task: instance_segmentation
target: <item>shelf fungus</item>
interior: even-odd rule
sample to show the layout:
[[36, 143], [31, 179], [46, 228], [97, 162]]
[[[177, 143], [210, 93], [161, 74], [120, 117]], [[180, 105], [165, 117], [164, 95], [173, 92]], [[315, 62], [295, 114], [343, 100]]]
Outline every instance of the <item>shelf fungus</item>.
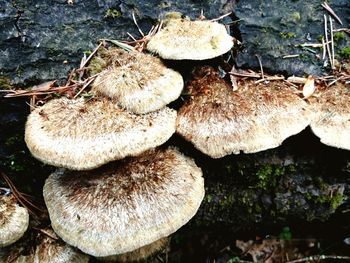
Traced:
[[0, 248], [8, 246], [12, 244], [18, 240], [23, 236], [27, 229], [29, 224], [29, 214], [27, 209], [18, 205], [15, 197], [11, 194], [7, 195], [0, 195]]
[[179, 110], [177, 120], [177, 132], [187, 140], [193, 143], [197, 149], [214, 158], [220, 158], [232, 153], [238, 154], [239, 152], [252, 153], [279, 146], [287, 137], [298, 133], [308, 126], [310, 122], [310, 113], [307, 103], [300, 98], [283, 82], [271, 82], [267, 85], [263, 83], [254, 84], [254, 81], [242, 80], [237, 91], [233, 91], [231, 87], [223, 80], [213, 68], [204, 67], [196, 71], [194, 78], [188, 85], [187, 89], [190, 96], [188, 100]]
[[34, 110], [29, 116], [26, 124], [25, 135], [25, 140], [32, 155], [43, 162], [60, 167], [65, 167], [74, 170], [87, 170], [95, 168], [114, 160], [121, 159], [127, 156], [134, 156], [162, 144], [168, 140], [175, 131], [176, 111], [166, 107], [158, 111], [143, 115], [136, 115], [120, 108], [107, 98], [87, 101], [83, 99], [70, 100], [65, 98], [61, 98], [50, 101], [43, 106]]
[[96, 68], [96, 65], [102, 64], [103, 69], [92, 85], [92, 90], [99, 94], [113, 98], [120, 106], [130, 111], [138, 114], [142, 114], [154, 111], [162, 108], [179, 97], [184, 85], [182, 77], [178, 72], [166, 67], [160, 59], [151, 55], [142, 53], [137, 51], [127, 51], [120, 49], [113, 49], [109, 50], [103, 49], [100, 56], [94, 59], [91, 64], [91, 68]]
[[102, 262], [117, 262], [121, 263], [134, 262], [143, 262], [150, 257], [157, 254], [158, 253], [162, 250], [165, 249], [169, 242], [169, 238], [167, 236], [156, 241], [137, 249], [133, 251], [122, 254], [104, 257], [99, 257], [98, 260]]
[[[51, 235], [49, 236], [43, 236], [42, 240], [36, 247], [34, 257], [34, 263], [65, 263], [69, 262], [80, 263], [89, 263], [90, 256], [83, 254], [75, 248], [68, 245], [59, 239], [51, 229], [44, 230]], [[52, 237], [57, 237], [55, 238]]]
[[46, 181], [43, 192], [53, 229], [64, 241], [88, 254], [98, 257], [104, 257], [132, 251], [156, 241], [173, 233], [192, 218], [199, 207], [204, 195], [204, 184], [201, 169], [196, 166], [193, 160], [183, 155], [175, 149], [170, 148], [166, 150], [151, 150], [137, 157], [126, 158], [91, 171], [75, 172], [62, 169], [50, 175]]
[[178, 17], [164, 20], [164, 26], [158, 33], [151, 37], [147, 45], [149, 51], [157, 54], [164, 59], [179, 60], [203, 60], [217, 57], [229, 51], [233, 46], [233, 39], [227, 32], [225, 26], [216, 22], [206, 21], [192, 21]]
[[350, 97], [350, 88], [345, 85], [337, 83], [335, 85], [327, 88], [316, 94], [316, 97], [312, 98], [311, 103], [315, 113], [315, 117], [311, 123], [311, 128], [314, 134], [320, 138], [321, 142], [327, 145], [343, 149], [350, 150], [350, 103], [349, 105]]

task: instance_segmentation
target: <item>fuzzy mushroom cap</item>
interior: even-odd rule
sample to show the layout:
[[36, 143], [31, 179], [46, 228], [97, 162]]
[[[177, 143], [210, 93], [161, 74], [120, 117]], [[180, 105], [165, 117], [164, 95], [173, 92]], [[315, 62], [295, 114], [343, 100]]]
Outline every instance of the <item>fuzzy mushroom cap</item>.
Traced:
[[103, 257], [98, 258], [99, 261], [104, 262], [118, 262], [122, 263], [131, 262], [138, 262], [143, 261], [162, 250], [166, 247], [169, 241], [169, 237], [165, 237], [158, 240], [140, 248], [133, 251], [118, 255]]
[[29, 116], [26, 125], [25, 140], [29, 149], [34, 157], [46, 163], [75, 170], [86, 170], [95, 168], [114, 160], [121, 159], [127, 156], [133, 156], [162, 144], [168, 140], [175, 131], [176, 111], [166, 108], [144, 115], [136, 115], [121, 109], [108, 99], [84, 101], [84, 99], [70, 100], [62, 97], [61, 99], [52, 100], [43, 106], [33, 111]]
[[350, 150], [350, 88], [344, 84], [337, 83], [337, 84], [326, 89], [320, 92], [316, 98], [311, 98], [313, 99], [311, 104], [315, 112], [315, 117], [311, 123], [311, 128], [315, 135], [319, 137], [322, 143], [331, 146], [343, 149]]
[[169, 103], [175, 100], [179, 97], [184, 85], [182, 77], [179, 73], [166, 67], [160, 59], [147, 54], [135, 51], [128, 52], [120, 49], [114, 49], [109, 51], [105, 51], [107, 58], [112, 62], [109, 67], [101, 72], [92, 85], [92, 90], [100, 94], [113, 98], [122, 107], [130, 111], [138, 114], [142, 114], [154, 111], [162, 108]]
[[0, 195], [0, 248], [7, 246], [15, 242], [21, 238], [27, 229], [29, 224], [29, 214], [27, 209], [23, 207], [18, 206], [15, 197], [12, 195], [7, 196], [5, 195]]
[[225, 26], [216, 22], [204, 21], [190, 21], [186, 19], [170, 19], [165, 23], [165, 27], [160, 30], [157, 34], [152, 37], [147, 45], [147, 49], [165, 59], [180, 60], [201, 60], [210, 59], [221, 55], [229, 51], [233, 46], [233, 39], [226, 31]]
[[[76, 249], [59, 240], [56, 240], [50, 237], [45, 236], [38, 246], [36, 247], [34, 259], [34, 263], [65, 263], [69, 262], [80, 263], [88, 263], [90, 256], [83, 254]], [[51, 236], [55, 236], [54, 232], [51, 230], [46, 230]]]
[[166, 150], [151, 150], [138, 157], [127, 158], [92, 171], [81, 172], [67, 171], [58, 171], [49, 176], [44, 187], [44, 199], [48, 209], [53, 229], [63, 240], [90, 255], [101, 257], [125, 253], [139, 248], [169, 235], [186, 223], [194, 216], [204, 196], [204, 184], [201, 169], [196, 166], [193, 160], [186, 157], [173, 148]]
[[301, 99], [287, 86], [283, 83], [271, 82], [268, 87], [264, 83], [256, 84], [252, 81], [246, 81], [240, 84], [238, 91], [233, 92], [231, 87], [222, 79], [218, 75], [212, 68], [205, 67], [198, 70], [193, 81], [188, 84], [188, 90], [192, 96], [178, 112], [177, 125], [177, 132], [187, 140], [193, 143], [197, 149], [214, 158], [220, 158], [232, 153], [238, 154], [239, 152], [252, 153], [279, 146], [286, 138], [299, 132], [309, 125], [311, 117], [306, 103]]

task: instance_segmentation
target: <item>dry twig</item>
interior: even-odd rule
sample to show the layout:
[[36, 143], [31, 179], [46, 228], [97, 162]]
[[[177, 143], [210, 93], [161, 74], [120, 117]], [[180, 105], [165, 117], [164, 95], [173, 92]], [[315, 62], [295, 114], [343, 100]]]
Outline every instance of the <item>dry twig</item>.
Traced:
[[342, 26], [343, 24], [340, 18], [339, 18], [328, 4], [329, 3], [325, 2], [322, 4], [322, 8], [323, 7], [338, 21]]

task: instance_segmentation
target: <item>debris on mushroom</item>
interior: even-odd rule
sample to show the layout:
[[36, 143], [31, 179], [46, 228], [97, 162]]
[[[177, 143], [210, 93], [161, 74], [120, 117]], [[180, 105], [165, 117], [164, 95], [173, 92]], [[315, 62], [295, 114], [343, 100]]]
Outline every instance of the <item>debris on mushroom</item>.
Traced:
[[175, 149], [170, 148], [165, 150], [154, 149], [144, 153], [137, 157], [126, 158], [91, 171], [77, 172], [65, 170], [59, 170], [49, 176], [45, 183], [43, 193], [45, 202], [47, 206], [53, 229], [64, 241], [88, 254], [98, 257], [102, 257], [129, 252], [149, 244], [169, 235], [177, 230], [194, 216], [204, 196], [204, 184], [201, 169], [196, 166], [193, 160], [183, 155]]
[[336, 83], [336, 84], [325, 89], [316, 94], [318, 96], [310, 101], [315, 113], [315, 117], [311, 123], [310, 126], [314, 134], [320, 138], [321, 142], [327, 145], [343, 149], [350, 150], [350, 103], [349, 105], [350, 97], [350, 88], [344, 84]]
[[92, 85], [92, 90], [99, 94], [113, 98], [122, 107], [132, 112], [139, 114], [147, 113], [153, 111], [158, 110], [179, 97], [184, 85], [182, 77], [178, 72], [166, 67], [160, 59], [153, 56], [136, 51], [127, 51], [120, 49], [103, 50], [101, 56], [96, 58], [92, 63], [94, 65], [101, 63], [107, 63], [102, 67], [108, 67], [101, 72]]
[[252, 80], [241, 80], [239, 89], [235, 91], [223, 80], [213, 68], [204, 67], [196, 71], [193, 81], [189, 82], [187, 89], [190, 95], [189, 100], [179, 109], [177, 121], [177, 132], [187, 140], [193, 143], [197, 149], [214, 158], [220, 158], [232, 153], [238, 154], [239, 152], [252, 153], [279, 146], [286, 138], [300, 132], [309, 125], [311, 116], [307, 103], [300, 98], [283, 82], [270, 82], [267, 86], [264, 82], [255, 84]]
[[34, 110], [29, 116], [26, 124], [25, 135], [25, 140], [32, 155], [43, 162], [56, 166], [77, 170], [86, 170], [95, 168], [114, 160], [121, 159], [127, 156], [134, 156], [162, 144], [168, 140], [175, 131], [176, 111], [166, 107], [158, 111], [143, 115], [132, 114], [120, 108], [108, 99], [86, 101], [82, 99], [70, 100], [66, 98], [61, 98], [50, 101], [43, 106]]
[[106, 262], [118, 262], [122, 263], [131, 262], [141, 262], [152, 256], [156, 254], [160, 251], [164, 249], [167, 245], [169, 241], [169, 237], [164, 237], [152, 243], [137, 249], [133, 251], [122, 254], [98, 258], [99, 261]]
[[[85, 263], [89, 262], [90, 255], [83, 254], [76, 249], [68, 245], [59, 239], [51, 229], [45, 229], [46, 232], [50, 233], [50, 236], [45, 236], [37, 246], [35, 252], [34, 259], [34, 263], [65, 263], [69, 262], [80, 263]], [[52, 238], [56, 236], [56, 239]]]
[[0, 248], [3, 247], [8, 246], [12, 244], [18, 240], [23, 236], [27, 229], [29, 224], [29, 214], [27, 209], [18, 205], [16, 199], [12, 194], [6, 195], [0, 195]]
[[147, 49], [165, 59], [180, 60], [201, 60], [210, 59], [221, 55], [229, 51], [233, 46], [233, 39], [227, 32], [225, 26], [216, 22], [208, 21], [190, 21], [190, 20], [177, 17], [171, 17], [171, 19], [166, 19], [164, 22], [164, 26], [158, 33], [151, 37], [147, 45]]

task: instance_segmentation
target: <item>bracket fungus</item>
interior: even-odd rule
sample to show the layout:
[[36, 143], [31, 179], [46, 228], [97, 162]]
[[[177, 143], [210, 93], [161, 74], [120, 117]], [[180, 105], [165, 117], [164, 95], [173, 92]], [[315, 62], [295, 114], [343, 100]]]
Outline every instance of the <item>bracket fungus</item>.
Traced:
[[61, 98], [50, 101], [43, 106], [34, 110], [29, 116], [26, 124], [25, 135], [25, 140], [32, 155], [43, 162], [60, 167], [64, 167], [75, 170], [86, 170], [95, 168], [114, 160], [121, 159], [127, 156], [134, 156], [162, 144], [168, 140], [175, 131], [176, 111], [166, 107], [160, 110], [144, 115], [138, 115], [130, 113], [120, 108], [108, 99], [86, 101], [82, 99], [70, 100], [66, 98]]
[[220, 158], [232, 153], [238, 154], [239, 152], [252, 153], [279, 146], [287, 137], [298, 133], [310, 124], [310, 114], [307, 103], [301, 99], [286, 85], [282, 82], [266, 85], [262, 83], [256, 84], [252, 81], [247, 80], [243, 82], [238, 90], [233, 92], [231, 87], [209, 66], [198, 69], [193, 80], [189, 83], [187, 88], [192, 95], [186, 103], [179, 109], [177, 120], [177, 132], [187, 140], [193, 143], [197, 149], [214, 158]]
[[76, 249], [68, 245], [57, 238], [56, 240], [52, 238], [56, 236], [54, 232], [50, 229], [45, 229], [46, 232], [50, 233], [50, 237], [46, 235], [37, 246], [35, 250], [34, 263], [65, 263], [69, 262], [80, 263], [89, 263], [90, 256], [83, 254]]
[[170, 237], [169, 239], [167, 236], [156, 241], [135, 250], [122, 254], [98, 258], [99, 261], [106, 262], [118, 262], [122, 263], [131, 262], [142, 262], [153, 255], [157, 254], [157, 253], [165, 248], [169, 242]]
[[313, 98], [311, 102], [315, 113], [315, 116], [310, 125], [311, 128], [314, 134], [320, 138], [321, 142], [327, 145], [343, 149], [350, 150], [350, 103], [349, 105], [350, 97], [350, 88], [337, 82], [334, 86], [329, 87], [317, 94], [317, 98]]
[[179, 97], [184, 85], [182, 77], [178, 72], [166, 67], [160, 59], [151, 55], [142, 53], [137, 51], [127, 51], [120, 49], [102, 50], [101, 57], [97, 57], [92, 63], [93, 68], [100, 63], [105, 63], [106, 69], [102, 70], [92, 85], [92, 90], [99, 94], [113, 98], [120, 106], [130, 111], [138, 114], [142, 114], [157, 110], [163, 107], [169, 103], [175, 100]]
[[225, 26], [216, 22], [208, 21], [191, 21], [187, 19], [178, 18], [165, 19], [164, 26], [158, 33], [151, 37], [147, 45], [147, 49], [151, 52], [156, 53], [164, 59], [179, 60], [203, 60], [217, 57], [229, 51], [233, 46], [233, 39], [227, 32]]
[[196, 166], [193, 160], [183, 155], [175, 149], [170, 148], [166, 150], [151, 150], [137, 157], [126, 158], [91, 171], [78, 172], [60, 170], [50, 175], [46, 181], [43, 192], [53, 229], [64, 241], [90, 255], [102, 257], [129, 252], [156, 241], [173, 233], [192, 218], [196, 212], [204, 196], [204, 184], [201, 169]]
[[18, 205], [15, 197], [11, 194], [9, 195], [0, 195], [0, 248], [3, 247], [8, 246], [12, 244], [18, 240], [23, 236], [27, 229], [29, 224], [29, 214], [27, 209]]

